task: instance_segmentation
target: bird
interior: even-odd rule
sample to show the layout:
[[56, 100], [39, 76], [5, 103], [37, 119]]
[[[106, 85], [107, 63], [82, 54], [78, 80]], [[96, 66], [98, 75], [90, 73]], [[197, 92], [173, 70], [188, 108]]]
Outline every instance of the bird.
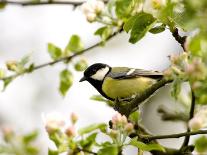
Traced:
[[139, 69], [124, 67], [112, 67], [106, 64], [102, 63], [95, 63], [87, 68], [84, 72], [84, 76], [81, 78], [79, 82], [88, 81], [101, 95], [107, 99], [112, 101], [116, 101], [118, 99], [128, 99], [133, 97], [139, 94], [144, 92], [145, 90], [149, 88], [163, 78], [163, 74], [162, 72]]

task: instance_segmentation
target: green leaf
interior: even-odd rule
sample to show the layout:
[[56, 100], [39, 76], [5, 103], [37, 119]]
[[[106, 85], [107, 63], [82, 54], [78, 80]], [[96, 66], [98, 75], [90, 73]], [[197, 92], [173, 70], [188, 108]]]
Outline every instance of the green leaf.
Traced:
[[68, 44], [66, 47], [66, 51], [67, 50], [71, 51], [75, 53], [82, 51], [84, 48], [84, 46], [82, 42], [80, 37], [77, 35], [72, 35]]
[[106, 99], [104, 98], [100, 95], [94, 95], [90, 97], [90, 99], [95, 101], [106, 102]]
[[107, 26], [103, 26], [105, 27], [102, 27], [97, 30], [96, 31], [94, 34], [95, 35], [97, 35], [101, 37], [102, 41], [103, 42], [104, 42], [111, 36], [112, 32], [111, 27]]
[[33, 71], [35, 66], [33, 62], [32, 65], [31, 63], [27, 69], [27, 73], [28, 71], [29, 73]]
[[84, 71], [88, 66], [87, 61], [84, 59], [82, 59], [78, 61], [74, 66], [75, 70], [78, 71]]
[[69, 70], [65, 69], [66, 70], [61, 71], [60, 75], [60, 79], [59, 90], [63, 97], [64, 96], [65, 96], [67, 92], [72, 85], [73, 81], [73, 76], [71, 72]]
[[146, 144], [142, 142], [136, 140], [138, 139], [134, 138], [133, 138], [130, 143], [130, 145], [132, 145], [144, 151], [151, 151], [155, 150], [165, 152], [165, 148], [162, 146], [158, 144]]
[[33, 141], [37, 138], [38, 134], [38, 131], [34, 131], [28, 134], [23, 136], [23, 141], [26, 145], [27, 144]]
[[48, 149], [48, 155], [58, 155], [59, 154], [58, 151], [54, 150]]
[[28, 55], [24, 56], [19, 62], [18, 65], [22, 66], [23, 67], [28, 63], [30, 59], [30, 55]]
[[100, 95], [94, 95], [89, 98], [92, 100], [101, 102], [105, 102], [108, 106], [113, 107], [114, 106], [114, 102], [111, 101], [106, 99]]
[[103, 132], [105, 132], [107, 127], [108, 126], [104, 123], [99, 123], [101, 124], [93, 124], [83, 128], [79, 129], [78, 132], [80, 135], [86, 134], [98, 129], [99, 129]]
[[98, 151], [98, 155], [118, 155], [118, 147], [116, 146], [110, 145], [112, 146], [108, 146], [104, 147]]
[[195, 143], [195, 147], [196, 151], [202, 153], [202, 152], [206, 152], [207, 150], [207, 137], [205, 136], [201, 136], [200, 138], [196, 139]]
[[151, 14], [146, 13], [142, 12], [142, 13], [137, 14], [137, 16], [135, 20], [131, 31], [131, 35], [129, 41], [129, 42], [134, 43], [135, 43], [144, 37], [145, 35], [151, 28], [154, 24], [156, 20]]
[[118, 18], [125, 18], [129, 16], [132, 11], [133, 4], [133, 0], [117, 0], [115, 4], [116, 8], [115, 9], [116, 14]]
[[39, 152], [38, 148], [37, 148], [33, 146], [26, 146], [26, 148], [25, 148], [27, 153], [29, 154], [27, 155], [38, 155], [39, 153]]
[[153, 34], [157, 34], [162, 32], [165, 31], [165, 25], [159, 25], [161, 26], [157, 26], [149, 30], [149, 32]]
[[6, 3], [4, 2], [0, 2], [0, 9], [4, 9], [6, 7]]
[[134, 25], [135, 22], [137, 18], [137, 15], [133, 16], [131, 16], [125, 23], [123, 27], [123, 28], [127, 33], [131, 30]]
[[187, 49], [190, 50], [191, 53], [195, 56], [205, 56], [205, 58], [207, 57], [206, 53], [207, 49], [207, 38], [205, 34], [202, 34], [200, 33], [198, 34], [192, 38], [188, 39], [191, 41], [189, 41]]
[[51, 43], [48, 43], [48, 51], [52, 59], [55, 60], [59, 59], [62, 55], [62, 50], [58, 47], [55, 45]]
[[13, 78], [8, 78], [3, 81], [4, 82], [3, 91], [5, 90], [8, 85], [12, 82]]
[[92, 134], [80, 141], [80, 144], [82, 148], [85, 148], [90, 149], [91, 146], [95, 143], [96, 143], [95, 138], [96, 140], [97, 133], [94, 133]]
[[137, 124], [139, 120], [140, 116], [140, 112], [138, 110], [134, 112], [129, 115], [129, 120], [135, 124]]

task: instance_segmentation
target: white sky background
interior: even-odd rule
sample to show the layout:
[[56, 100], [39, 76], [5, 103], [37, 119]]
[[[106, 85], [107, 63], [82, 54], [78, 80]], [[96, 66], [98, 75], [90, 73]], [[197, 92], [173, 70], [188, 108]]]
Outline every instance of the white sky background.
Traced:
[[[42, 129], [44, 128], [41, 117], [41, 113], [48, 113], [54, 111], [62, 112], [67, 118], [72, 111], [78, 114], [80, 118], [78, 126], [87, 125], [94, 122], [108, 122], [115, 112], [102, 103], [96, 102], [89, 99], [93, 94], [97, 94], [96, 90], [87, 83], [80, 83], [77, 81], [81, 78], [82, 73], [74, 72], [75, 78], [74, 84], [65, 98], [62, 98], [58, 92], [59, 76], [59, 72], [65, 67], [62, 65], [57, 65], [36, 71], [30, 75], [26, 75], [17, 79], [9, 85], [5, 92], [0, 93], [0, 118], [4, 123], [13, 126], [17, 130], [22, 132], [31, 130], [35, 128]], [[18, 59], [27, 54], [32, 52], [33, 60], [37, 65], [51, 60], [47, 52], [47, 43], [51, 42], [63, 48], [65, 47], [71, 35], [76, 34], [80, 35], [86, 47], [90, 46], [97, 42], [99, 38], [93, 35], [96, 29], [102, 25], [98, 24], [88, 24], [79, 9], [72, 11], [72, 6], [59, 6], [51, 5], [49, 6], [19, 7], [15, 6], [9, 6], [0, 13], [0, 66], [3, 66], [6, 60]], [[100, 47], [93, 49], [82, 56], [87, 59], [90, 65], [96, 62], [101, 62], [106, 63], [112, 66], [125, 66], [162, 71], [168, 67], [169, 63], [168, 56], [173, 53], [177, 53], [182, 50], [171, 35], [168, 30], [160, 34], [155, 35], [149, 34], [143, 39], [135, 45], [128, 43], [129, 34], [124, 33], [120, 34], [107, 43], [104, 48]], [[174, 100], [169, 100], [169, 93], [168, 89], [162, 89], [151, 99], [145, 108], [143, 120], [148, 128], [155, 133], [169, 133], [183, 131], [183, 125], [178, 123], [171, 123], [167, 122], [163, 125], [156, 111], [157, 104], [168, 104], [175, 106]], [[180, 144], [175, 141], [165, 139], [164, 144], [176, 147]], [[46, 145], [48, 141], [44, 130], [42, 130], [43, 139], [42, 143]]]

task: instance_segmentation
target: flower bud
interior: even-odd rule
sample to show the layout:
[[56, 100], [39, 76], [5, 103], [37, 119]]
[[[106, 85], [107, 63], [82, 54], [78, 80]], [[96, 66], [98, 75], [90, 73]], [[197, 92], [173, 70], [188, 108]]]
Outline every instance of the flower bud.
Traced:
[[56, 113], [51, 113], [47, 115], [45, 115], [47, 116], [43, 118], [43, 120], [45, 124], [46, 131], [50, 134], [55, 131], [60, 130], [63, 126], [64, 128], [65, 122], [63, 116], [59, 113], [58, 113], [54, 112]]
[[11, 129], [13, 128], [7, 127], [3, 127], [2, 130], [3, 135], [4, 139], [6, 142], [10, 141], [10, 140], [14, 134], [13, 130]]
[[203, 126], [203, 122], [202, 118], [198, 117], [195, 117], [191, 119], [188, 124], [189, 124], [189, 127], [193, 130], [198, 130], [202, 128]]
[[123, 125], [127, 124], [128, 121], [127, 120], [126, 116], [124, 114], [121, 118], [121, 122]]
[[6, 64], [8, 70], [12, 71], [16, 71], [17, 69], [17, 61], [13, 60], [9, 61], [7, 61]]
[[169, 69], [166, 69], [163, 73], [165, 77], [170, 78], [172, 76], [172, 72], [171, 68], [167, 68]]
[[127, 123], [125, 127], [125, 131], [129, 133], [131, 133], [133, 131], [134, 127], [135, 126], [131, 123]]
[[112, 121], [113, 125], [117, 125], [118, 124], [122, 121], [122, 117], [120, 113], [115, 114], [112, 118]]
[[103, 11], [105, 6], [103, 1], [99, 0], [95, 2], [94, 9], [95, 13], [99, 14], [100, 13]]
[[170, 56], [170, 60], [172, 63], [173, 64], [178, 64], [180, 60], [179, 61], [179, 56], [174, 54]]
[[118, 131], [112, 129], [109, 134], [111, 134], [109, 135], [113, 138], [116, 138], [118, 134]]
[[90, 22], [94, 22], [96, 18], [96, 14], [94, 13], [87, 13], [86, 16], [87, 21]]
[[71, 126], [67, 128], [65, 132], [68, 137], [72, 137], [75, 136], [76, 132], [75, 127], [73, 126]]
[[192, 64], [187, 64], [185, 68], [185, 72], [189, 75], [193, 74], [195, 70], [195, 66]]
[[72, 124], [75, 124], [77, 122], [78, 118], [78, 117], [75, 113], [71, 113], [70, 117], [71, 119]]

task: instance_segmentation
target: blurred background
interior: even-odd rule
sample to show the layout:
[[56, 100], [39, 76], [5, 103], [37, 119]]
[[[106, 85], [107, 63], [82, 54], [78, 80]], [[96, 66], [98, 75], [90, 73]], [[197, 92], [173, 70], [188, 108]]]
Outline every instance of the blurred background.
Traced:
[[[58, 92], [59, 78], [59, 73], [63, 66], [60, 64], [54, 66], [50, 66], [36, 71], [18, 78], [11, 83], [5, 91], [0, 93], [0, 121], [1, 125], [7, 125], [12, 127], [19, 132], [27, 132], [36, 129], [40, 129], [40, 136], [43, 153], [47, 150], [49, 143], [42, 119], [42, 115], [55, 111], [60, 112], [69, 119], [70, 112], [75, 112], [79, 117], [78, 126], [82, 126], [97, 122], [108, 122], [116, 111], [108, 107], [103, 103], [97, 102], [90, 100], [91, 96], [98, 93], [92, 86], [87, 83], [78, 83], [83, 73], [74, 71], [74, 83], [64, 99]], [[17, 60], [27, 54], [32, 54], [32, 60], [36, 65], [50, 61], [50, 57], [47, 51], [47, 43], [51, 42], [60, 47], [64, 48], [72, 34], [78, 34], [83, 40], [85, 47], [92, 45], [99, 41], [99, 38], [93, 35], [96, 29], [100, 27], [100, 24], [91, 24], [86, 21], [84, 16], [81, 12], [79, 7], [74, 10], [72, 6], [44, 5], [46, 6], [29, 6], [25, 7], [17, 6], [8, 6], [3, 10], [0, 11], [0, 66], [3, 67], [7, 60]], [[89, 51], [81, 56], [88, 60], [89, 65], [98, 62], [106, 63], [112, 66], [125, 66], [153, 70], [157, 70], [161, 71], [165, 69], [170, 65], [168, 57], [173, 53], [177, 53], [182, 50], [167, 29], [165, 32], [155, 35], [147, 34], [141, 41], [134, 45], [128, 43], [129, 35], [125, 33], [119, 34], [111, 40], [103, 47], [98, 47]], [[164, 88], [162, 88], [144, 105], [142, 117], [143, 123], [153, 134], [161, 134], [176, 133], [179, 131], [184, 131], [184, 125], [181, 123], [162, 122], [160, 116], [157, 112], [157, 108], [160, 104], [164, 104], [169, 107], [173, 107], [177, 106], [174, 100], [170, 98], [170, 91], [168, 85]], [[162, 141], [166, 146], [177, 147], [182, 143], [182, 139], [177, 139], [174, 141], [171, 139]], [[133, 154], [133, 148], [132, 152], [126, 154]]]

